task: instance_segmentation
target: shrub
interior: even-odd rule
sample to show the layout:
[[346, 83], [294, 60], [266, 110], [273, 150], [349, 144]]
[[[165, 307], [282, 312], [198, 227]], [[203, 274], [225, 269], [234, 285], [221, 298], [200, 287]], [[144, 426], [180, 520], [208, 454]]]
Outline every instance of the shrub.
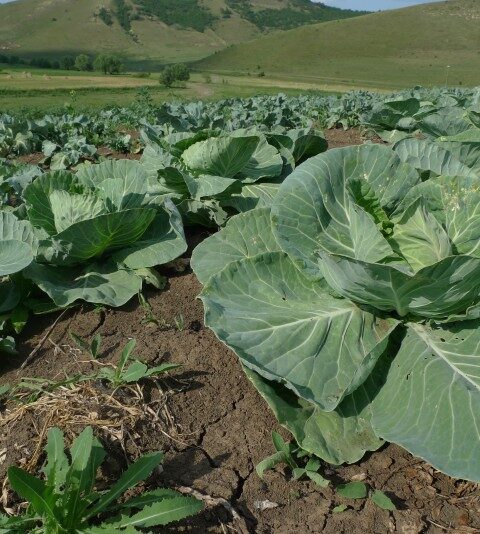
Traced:
[[160, 76], [160, 83], [166, 87], [171, 87], [175, 81], [188, 81], [190, 78], [190, 71], [186, 65], [182, 64], [176, 64], [165, 67]]
[[123, 71], [124, 67], [122, 60], [117, 56], [113, 54], [100, 54], [95, 58], [93, 67], [96, 71], [100, 71], [106, 74], [118, 74]]
[[88, 55], [84, 54], [79, 54], [75, 59], [75, 63], [74, 65], [76, 70], [81, 71], [89, 71], [93, 70], [93, 65], [91, 59]]

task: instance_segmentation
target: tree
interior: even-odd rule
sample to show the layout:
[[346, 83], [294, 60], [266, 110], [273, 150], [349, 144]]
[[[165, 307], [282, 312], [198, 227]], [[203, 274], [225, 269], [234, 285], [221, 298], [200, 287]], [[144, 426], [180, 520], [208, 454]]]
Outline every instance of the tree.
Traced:
[[106, 74], [117, 74], [123, 71], [124, 66], [122, 60], [118, 56], [111, 54], [100, 54], [95, 58], [94, 65], [94, 70], [101, 71]]
[[75, 65], [75, 59], [71, 56], [64, 56], [66, 57], [62, 58], [61, 63], [62, 69], [67, 70], [73, 70]]
[[160, 76], [160, 83], [166, 87], [168, 88], [172, 86], [175, 80], [176, 80], [174, 71], [173, 66], [168, 66], [166, 67], [165, 67]]
[[190, 78], [190, 71], [188, 67], [184, 64], [176, 64], [172, 67], [175, 77], [175, 79], [181, 81], [188, 81]]
[[176, 64], [165, 67], [160, 76], [160, 83], [166, 87], [171, 87], [175, 81], [188, 81], [190, 78], [190, 71], [186, 65], [182, 64]]
[[84, 54], [80, 54], [75, 58], [75, 62], [74, 66], [76, 70], [81, 71], [91, 71], [93, 67], [92, 64], [91, 59], [88, 55]]

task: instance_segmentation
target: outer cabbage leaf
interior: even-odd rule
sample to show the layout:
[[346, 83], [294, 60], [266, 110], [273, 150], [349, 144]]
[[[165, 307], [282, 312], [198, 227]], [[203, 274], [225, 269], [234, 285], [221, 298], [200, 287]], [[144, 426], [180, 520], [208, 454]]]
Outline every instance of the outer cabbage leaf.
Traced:
[[268, 381], [250, 369], [244, 367], [245, 372], [252, 383], [271, 408], [280, 424], [290, 431], [301, 448], [331, 464], [337, 465], [345, 463], [353, 463], [361, 459], [366, 452], [377, 450], [384, 442], [374, 434], [370, 421], [371, 417], [370, 403], [379, 389], [377, 373], [373, 372], [362, 385], [350, 395], [346, 397], [334, 411], [326, 412], [297, 396], [291, 391], [277, 382]]
[[215, 197], [223, 193], [228, 189], [238, 183], [238, 180], [231, 178], [227, 178], [219, 176], [206, 175], [202, 175], [195, 177], [185, 174], [184, 179], [189, 193], [193, 199], [199, 200], [206, 197]]
[[22, 292], [16, 283], [11, 280], [6, 280], [0, 282], [0, 313], [4, 313], [12, 310], [20, 303], [22, 296]]
[[269, 182], [257, 183], [259, 182], [242, 186], [241, 191], [238, 193], [233, 192], [224, 198], [222, 198], [222, 205], [231, 207], [240, 212], [246, 212], [255, 208], [270, 207], [276, 194], [281, 184], [273, 182]]
[[87, 219], [91, 219], [99, 215], [106, 213], [106, 208], [102, 200], [93, 195], [79, 194], [70, 194], [69, 192], [61, 190], [56, 190], [51, 193], [49, 198], [52, 212], [54, 217], [54, 222], [57, 232], [61, 232], [76, 223]]
[[425, 318], [442, 319], [449, 315], [462, 312], [470, 306], [477, 302], [480, 289], [480, 259], [467, 256], [450, 256], [433, 265], [424, 268], [413, 274], [407, 272], [400, 266], [368, 263], [350, 258], [320, 253], [321, 270], [329, 286], [339, 294], [356, 302], [386, 311], [395, 311], [402, 317], [412, 314]]
[[19, 272], [29, 265], [33, 261], [38, 245], [33, 228], [29, 222], [18, 220], [12, 213], [4, 212], [0, 212], [0, 276], [5, 276]]
[[[139, 162], [132, 160], [119, 160], [109, 159], [99, 164], [84, 164], [80, 166], [76, 174], [79, 183], [92, 189], [96, 189], [100, 184], [106, 180], [117, 179], [121, 180], [125, 185], [125, 191], [129, 191], [130, 187], [136, 188], [137, 182], [142, 182], [146, 185], [148, 181], [148, 176], [146, 170]], [[135, 184], [133, 187], [129, 184]]]
[[191, 266], [200, 282], [204, 284], [215, 274], [231, 263], [238, 260], [256, 256], [261, 253], [280, 250], [271, 229], [270, 214], [270, 208], [260, 208], [232, 217], [223, 229], [208, 238], [198, 245], [192, 253]]
[[187, 249], [187, 243], [185, 239], [181, 217], [178, 211], [171, 201], [165, 201], [163, 208], [158, 210], [154, 219], [147, 230], [140, 239], [136, 241], [131, 245], [123, 247], [112, 255], [112, 259], [127, 266], [129, 269], [137, 269], [153, 267], [167, 263], [182, 255]]
[[210, 278], [201, 295], [205, 308], [205, 322], [219, 338], [236, 352], [244, 364], [268, 379], [281, 381], [298, 395], [327, 411], [333, 410], [343, 398], [362, 384], [373, 368], [391, 332], [398, 323], [395, 319], [380, 319], [347, 300], [332, 297], [327, 293], [323, 281], [311, 281], [303, 275], [284, 252], [272, 252], [229, 264], [219, 273]]
[[439, 144], [428, 140], [422, 140], [410, 138], [401, 141], [395, 145], [395, 151], [402, 161], [422, 171], [432, 171], [438, 175], [461, 176], [475, 176], [475, 172], [453, 156], [454, 155]]
[[421, 457], [443, 472], [453, 477], [476, 481], [480, 479], [480, 321], [472, 321], [435, 329], [417, 324], [411, 324], [400, 350], [392, 363], [384, 385], [373, 401], [372, 409], [374, 430], [381, 438], [397, 443], [415, 455]]
[[283, 166], [283, 161], [277, 149], [268, 143], [266, 138], [264, 135], [260, 135], [258, 144], [248, 163], [242, 168], [238, 177], [242, 180], [243, 183], [254, 183], [261, 179], [274, 178], [281, 174]]
[[142, 279], [134, 273], [126, 270], [120, 269], [113, 263], [106, 262], [102, 264], [92, 264], [85, 268], [65, 268], [32, 263], [25, 271], [25, 276], [37, 284], [39, 288], [49, 295], [57, 306], [67, 306], [78, 300], [115, 307], [122, 306], [141, 290], [142, 284]]
[[260, 139], [256, 136], [249, 136], [247, 137], [222, 137], [212, 138], [196, 143], [183, 152], [182, 159], [187, 167], [201, 174], [207, 174], [232, 178], [241, 171], [249, 162], [256, 150]]
[[49, 240], [42, 242], [39, 253], [45, 261], [59, 265], [70, 265], [80, 263], [101, 255], [107, 251], [122, 247], [130, 246], [140, 239], [155, 218], [157, 210], [149, 208], [136, 208], [97, 216], [96, 218], [84, 220], [73, 224]]
[[328, 144], [322, 132], [309, 129], [295, 129], [287, 131], [287, 136], [291, 138], [294, 142], [293, 147], [293, 153], [294, 161], [298, 163], [323, 152], [327, 150]]
[[74, 193], [79, 191], [76, 176], [69, 172], [65, 171], [57, 171], [44, 174], [36, 179], [24, 189], [23, 197], [27, 208], [28, 217], [31, 223], [35, 226], [43, 229], [50, 235], [55, 235], [57, 231], [55, 224], [55, 219], [52, 208], [51, 201], [51, 194], [55, 191], [62, 191]]
[[4, 276], [18, 272], [22, 270], [30, 264], [33, 260], [33, 256], [31, 248], [27, 243], [15, 240], [5, 240], [0, 243], [0, 276]]

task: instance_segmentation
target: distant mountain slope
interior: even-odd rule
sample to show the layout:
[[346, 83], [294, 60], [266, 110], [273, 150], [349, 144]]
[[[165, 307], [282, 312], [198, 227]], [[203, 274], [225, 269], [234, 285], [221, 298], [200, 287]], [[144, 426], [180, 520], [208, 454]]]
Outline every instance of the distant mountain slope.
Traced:
[[247, 41], [270, 31], [295, 27], [308, 23], [355, 16], [362, 13], [329, 7], [306, 0], [18, 0], [0, 6], [0, 52], [21, 56], [55, 56], [83, 52], [92, 54], [104, 51], [119, 51], [132, 61], [157, 62], [187, 61], [199, 59], [233, 44]]
[[321, 82], [354, 84], [378, 87], [400, 87], [424, 84], [480, 85], [480, 0], [449, 0], [445, 2], [425, 4], [398, 10], [381, 12], [351, 19], [312, 25], [278, 34], [271, 34], [247, 43], [239, 44], [217, 53], [197, 63], [199, 69], [221, 72], [255, 74], [264, 71], [268, 77], [285, 75]]

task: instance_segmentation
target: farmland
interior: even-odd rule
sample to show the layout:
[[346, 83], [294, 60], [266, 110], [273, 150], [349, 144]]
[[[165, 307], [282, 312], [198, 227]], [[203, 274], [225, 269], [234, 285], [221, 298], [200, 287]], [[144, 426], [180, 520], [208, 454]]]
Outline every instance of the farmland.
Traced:
[[303, 0], [17, 0], [0, 6], [0, 481], [0, 534], [83, 534], [192, 532], [197, 534], [370, 533], [480, 532], [480, 115], [478, 5], [475, 0], [453, 0], [382, 12], [356, 12]]
[[[287, 525], [303, 532], [316, 523], [332, 534], [359, 522], [364, 530], [386, 530], [391, 522], [434, 533], [437, 525], [479, 527], [478, 415], [477, 343], [478, 264], [476, 224], [480, 131], [478, 89], [417, 89], [391, 94], [356, 91], [344, 94], [267, 95], [241, 99], [160, 103], [146, 97], [130, 106], [74, 111], [69, 107], [25, 120], [24, 112], [2, 115], [0, 134], [2, 205], [2, 387], [3, 401], [1, 449], [5, 451], [2, 476], [7, 466], [21, 466], [25, 473], [39, 473], [43, 447], [70, 445], [76, 437], [94, 450], [93, 434], [100, 439], [109, 459], [101, 473], [102, 485], [114, 479], [116, 470], [163, 461], [163, 473], [151, 475], [141, 487], [160, 519], [166, 506], [182, 506], [183, 524], [197, 532], [221, 532], [226, 524], [243, 532], [281, 531]], [[27, 494], [15, 495], [23, 471], [11, 468], [8, 472], [11, 483], [4, 506], [17, 515]], [[128, 509], [123, 520], [141, 525], [146, 512]], [[39, 523], [40, 518], [22, 517], [23, 524]], [[89, 522], [95, 508], [78, 520]], [[74, 484], [57, 491], [76, 492]], [[166, 457], [147, 455], [161, 449]]]

